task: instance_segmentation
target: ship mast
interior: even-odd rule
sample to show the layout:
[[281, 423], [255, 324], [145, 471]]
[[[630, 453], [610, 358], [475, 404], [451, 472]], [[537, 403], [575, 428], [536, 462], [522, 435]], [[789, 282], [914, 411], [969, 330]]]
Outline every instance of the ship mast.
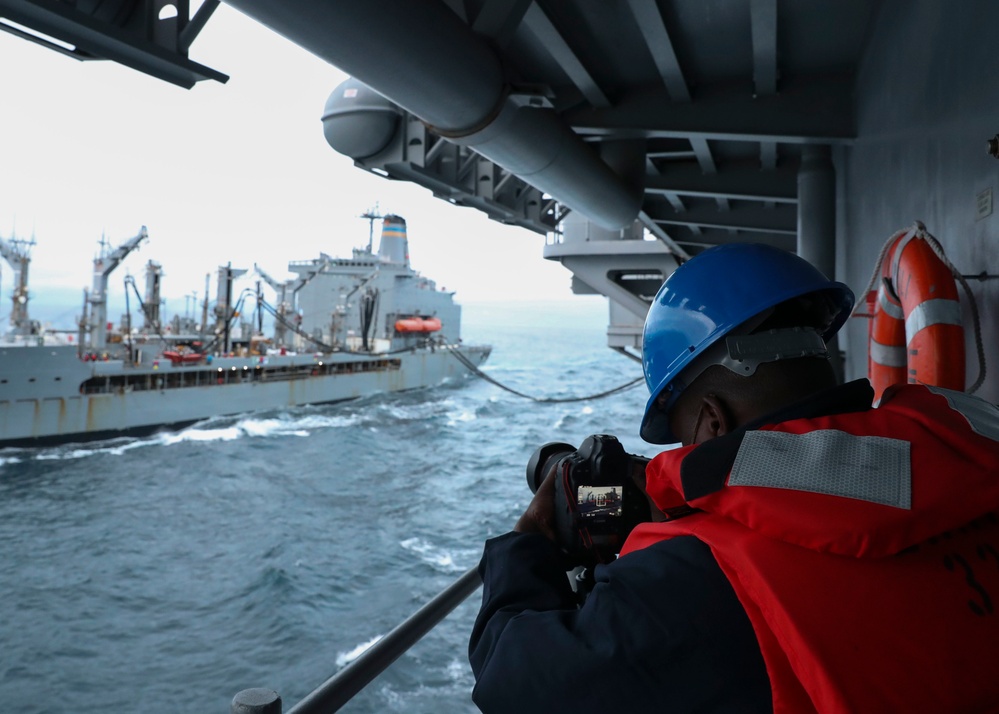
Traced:
[[375, 207], [365, 212], [360, 217], [369, 220], [369, 239], [367, 247], [367, 251], [369, 254], [373, 252], [373, 243], [374, 221], [382, 219], [384, 217], [380, 214], [378, 204], [376, 203]]
[[14, 271], [14, 281], [15, 285], [12, 297], [12, 308], [10, 316], [10, 321], [15, 335], [27, 335], [31, 333], [31, 326], [28, 314], [28, 272], [30, 261], [30, 252], [35, 243], [34, 239], [28, 240], [12, 238], [8, 241], [0, 237], [0, 254], [7, 261]]
[[108, 243], [102, 238], [100, 254], [94, 260], [92, 289], [89, 297], [92, 321], [90, 326], [91, 344], [92, 349], [100, 349], [106, 346], [107, 336], [107, 288], [109, 276], [127, 256], [132, 251], [144, 240], [148, 237], [146, 226], [142, 226], [139, 233], [112, 251], [108, 251]]

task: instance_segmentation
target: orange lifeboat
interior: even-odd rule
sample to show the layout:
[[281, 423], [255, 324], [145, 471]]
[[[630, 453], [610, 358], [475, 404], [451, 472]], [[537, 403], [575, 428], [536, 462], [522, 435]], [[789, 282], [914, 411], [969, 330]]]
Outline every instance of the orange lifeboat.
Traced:
[[436, 317], [427, 318], [415, 317], [397, 319], [395, 323], [395, 331], [401, 333], [426, 333], [439, 331], [442, 326], [440, 319]]
[[191, 364], [199, 362], [203, 359], [205, 355], [201, 353], [195, 352], [169, 350], [163, 352], [163, 357], [167, 358], [172, 364]]
[[952, 267], [938, 253], [939, 245], [918, 222], [913, 228], [894, 237], [883, 253], [884, 257], [875, 273], [880, 279], [879, 289], [868, 294], [871, 322], [869, 330], [869, 377], [875, 392], [875, 401], [879, 400], [887, 386], [900, 383], [919, 383], [961, 391], [965, 390], [965, 341], [960, 304]]

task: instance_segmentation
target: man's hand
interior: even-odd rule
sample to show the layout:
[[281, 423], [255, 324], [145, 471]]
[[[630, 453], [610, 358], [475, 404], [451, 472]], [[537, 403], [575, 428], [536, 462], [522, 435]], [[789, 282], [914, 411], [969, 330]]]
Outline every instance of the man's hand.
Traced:
[[538, 533], [557, 543], [554, 528], [554, 510], [555, 480], [558, 466], [551, 469], [537, 490], [529, 506], [514, 527], [514, 531], [525, 533]]

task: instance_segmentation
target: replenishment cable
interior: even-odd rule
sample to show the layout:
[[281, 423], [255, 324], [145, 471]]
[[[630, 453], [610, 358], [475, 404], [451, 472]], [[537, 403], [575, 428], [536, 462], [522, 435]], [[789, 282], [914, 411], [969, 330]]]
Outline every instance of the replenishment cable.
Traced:
[[450, 352], [472, 373], [486, 381], [514, 395], [539, 403], [564, 403], [586, 401], [604, 398], [627, 390], [634, 387], [644, 381], [644, 377], [639, 377], [611, 389], [588, 396], [563, 398], [545, 397], [537, 397], [525, 394], [501, 383], [482, 371], [470, 360], [464, 355], [460, 353], [459, 348], [449, 347]]

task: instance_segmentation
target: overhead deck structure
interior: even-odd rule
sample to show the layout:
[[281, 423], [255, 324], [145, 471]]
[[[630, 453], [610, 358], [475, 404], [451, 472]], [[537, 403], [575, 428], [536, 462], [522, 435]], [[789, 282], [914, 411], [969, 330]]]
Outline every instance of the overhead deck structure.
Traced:
[[[991, 206], [999, 165], [986, 149], [999, 130], [998, 54], [993, 50], [999, 5], [989, 0], [540, 0], [371, 0], [352, 2], [305, 0], [226, 0], [233, 6], [355, 78], [332, 93], [324, 119], [328, 141], [366, 170], [423, 185], [453, 204], [476, 207], [495, 219], [548, 235], [543, 255], [571, 269], [575, 292], [605, 294], [610, 301], [609, 345], [635, 353], [640, 347], [640, 327], [654, 290], [678, 262], [721, 243], [757, 241], [797, 252], [831, 275], [862, 292], [886, 237], [917, 219], [923, 221], [964, 274], [999, 274], [996, 222]], [[110, 3], [0, 0], [0, 16], [68, 15]], [[846, 377], [866, 374], [866, 320], [854, 319], [845, 331]], [[982, 315], [984, 344], [996, 345], [996, 284], [984, 280], [972, 284]], [[206, 2], [192, 18], [186, 3], [178, 4], [184, 61], [190, 38], [218, 2]], [[118, 0], [120, 18], [130, 6], [154, 17], [164, 0]], [[979, 394], [999, 402], [999, 379], [990, 377]]]

